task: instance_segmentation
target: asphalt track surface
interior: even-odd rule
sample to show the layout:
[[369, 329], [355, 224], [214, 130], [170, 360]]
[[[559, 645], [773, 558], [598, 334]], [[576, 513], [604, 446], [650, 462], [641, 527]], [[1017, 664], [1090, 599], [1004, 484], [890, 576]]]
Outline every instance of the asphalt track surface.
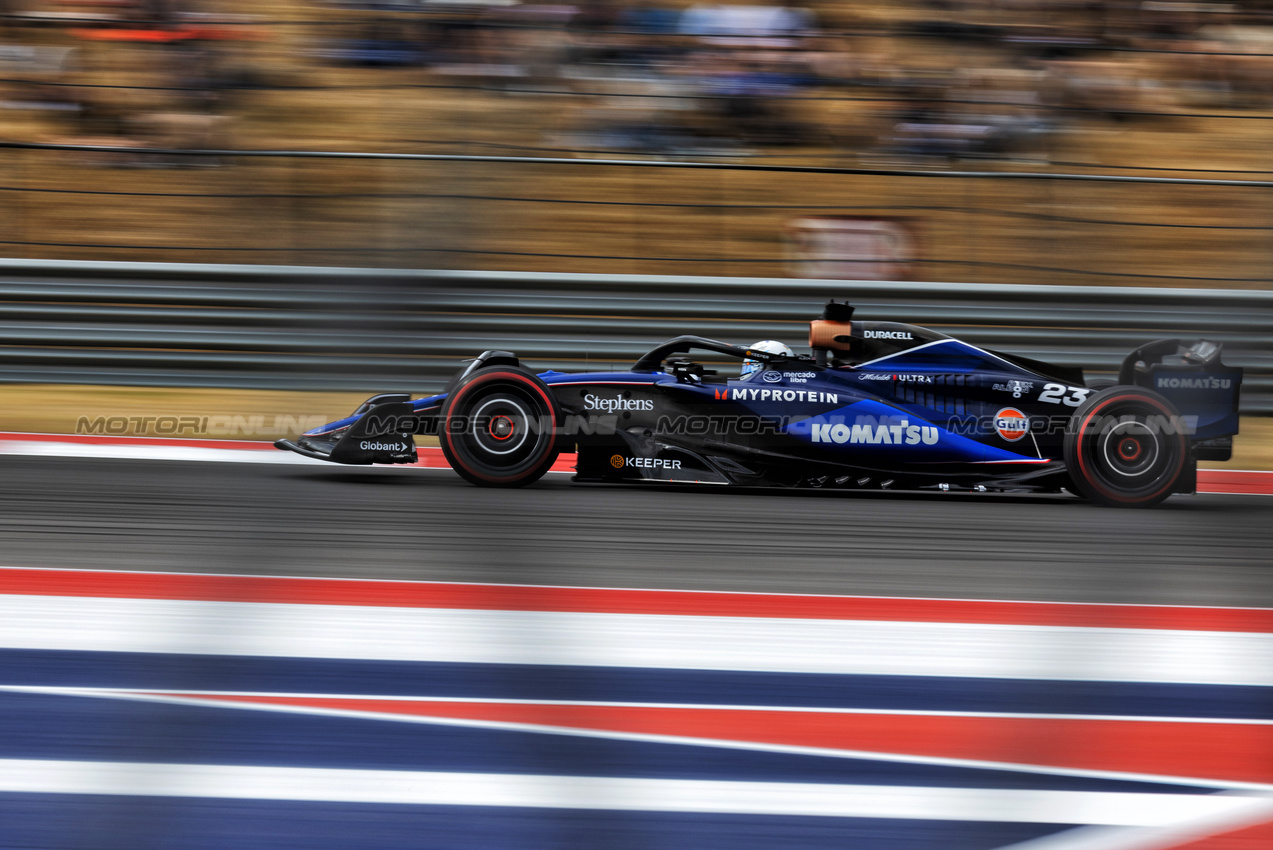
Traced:
[[0, 565], [31, 567], [95, 568], [709, 590], [1005, 599], [1113, 603], [1273, 606], [1273, 496], [1174, 496], [1156, 509], [1131, 511], [1098, 507], [1072, 498], [997, 495], [732, 491], [712, 487], [576, 485], [557, 473], [527, 489], [506, 491], [475, 489], [447, 470], [100, 459], [0, 457]]

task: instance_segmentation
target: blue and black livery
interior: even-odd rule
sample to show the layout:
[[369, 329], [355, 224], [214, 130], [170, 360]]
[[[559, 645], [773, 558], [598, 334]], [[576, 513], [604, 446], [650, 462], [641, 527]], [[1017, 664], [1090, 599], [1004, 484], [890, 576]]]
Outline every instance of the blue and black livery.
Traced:
[[[275, 445], [308, 456], [346, 464], [415, 462], [414, 434], [436, 434], [450, 463], [463, 478], [483, 486], [522, 486], [542, 477], [562, 451], [577, 451], [576, 480], [600, 482], [658, 481], [753, 486], [911, 489], [921, 488], [1071, 492], [1108, 505], [1147, 506], [1175, 493], [1194, 491], [1197, 460], [1228, 460], [1238, 425], [1238, 399], [1243, 370], [1223, 365], [1220, 345], [1205, 341], [1162, 340], [1142, 346], [1127, 357], [1114, 386], [1088, 386], [1080, 370], [983, 349], [936, 331], [903, 323], [853, 320], [853, 307], [832, 301], [809, 327], [810, 355], [784, 356], [696, 336], [680, 336], [655, 347], [626, 371], [533, 374], [509, 351], [487, 350], [453, 378], [443, 393], [413, 400], [407, 393], [374, 395], [349, 417]], [[693, 354], [714, 364], [730, 359], [759, 361], [761, 369], [735, 378], [708, 369]]]

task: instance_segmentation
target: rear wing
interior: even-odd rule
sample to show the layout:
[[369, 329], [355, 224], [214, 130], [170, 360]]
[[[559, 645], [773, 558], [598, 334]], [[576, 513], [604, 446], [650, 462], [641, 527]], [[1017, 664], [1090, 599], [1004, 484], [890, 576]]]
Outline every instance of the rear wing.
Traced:
[[1223, 344], [1205, 340], [1189, 341], [1164, 339], [1141, 346], [1124, 359], [1119, 374], [1119, 383], [1139, 386], [1154, 390], [1172, 402], [1192, 429], [1195, 456], [1199, 460], [1228, 460], [1231, 456], [1233, 435], [1239, 432], [1239, 398], [1243, 369], [1224, 365], [1221, 358]]

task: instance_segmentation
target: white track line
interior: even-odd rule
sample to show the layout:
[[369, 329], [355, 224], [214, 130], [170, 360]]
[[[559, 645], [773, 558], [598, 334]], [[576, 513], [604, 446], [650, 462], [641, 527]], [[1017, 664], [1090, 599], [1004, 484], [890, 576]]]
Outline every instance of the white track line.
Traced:
[[338, 606], [42, 596], [0, 596], [0, 646], [31, 649], [245, 655], [250, 656], [720, 670], [822, 674], [1009, 678], [1273, 686], [1273, 634], [972, 624], [628, 614]]
[[1170, 794], [753, 782], [441, 772], [230, 766], [218, 765], [0, 759], [0, 792], [285, 800], [355, 803], [746, 814], [751, 815], [856, 817], [995, 822], [1164, 826], [1241, 811], [1251, 806], [1251, 799], [1220, 794]]

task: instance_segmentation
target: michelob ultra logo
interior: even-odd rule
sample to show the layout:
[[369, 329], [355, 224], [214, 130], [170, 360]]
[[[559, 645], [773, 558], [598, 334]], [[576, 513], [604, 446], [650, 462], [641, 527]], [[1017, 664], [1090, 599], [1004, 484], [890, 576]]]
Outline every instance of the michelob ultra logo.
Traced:
[[933, 445], [939, 441], [939, 430], [936, 426], [920, 425], [911, 425], [908, 419], [902, 418], [898, 424], [881, 423], [873, 417], [859, 417], [852, 426], [842, 423], [816, 423], [811, 426], [811, 440], [815, 443], [890, 445]]

